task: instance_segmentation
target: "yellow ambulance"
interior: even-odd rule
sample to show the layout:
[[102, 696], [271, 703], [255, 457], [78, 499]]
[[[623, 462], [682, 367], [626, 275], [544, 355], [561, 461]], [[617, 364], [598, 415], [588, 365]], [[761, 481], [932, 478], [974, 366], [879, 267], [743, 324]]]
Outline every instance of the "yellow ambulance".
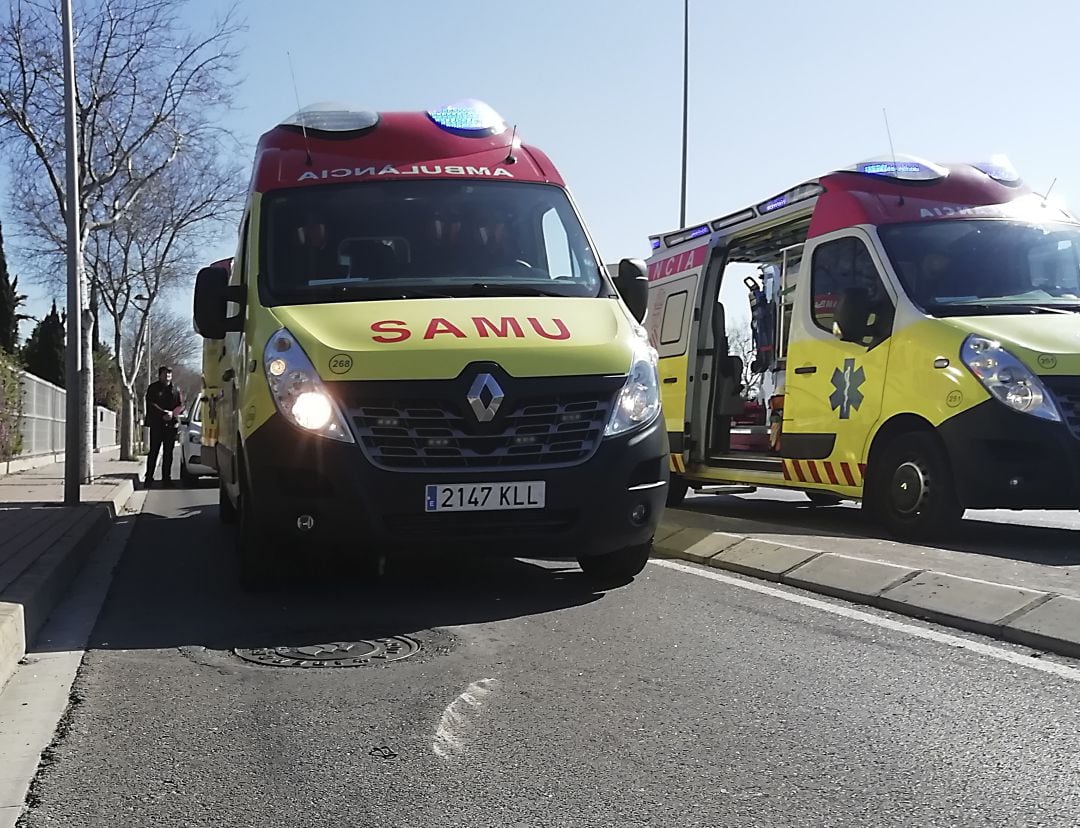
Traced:
[[540, 149], [524, 144], [489, 105], [468, 101], [426, 112], [370, 112], [337, 105], [309, 106], [265, 134], [260, 141], [232, 272], [212, 267], [198, 273], [194, 299], [195, 329], [224, 348], [209, 348], [204, 374], [222, 377], [215, 454], [221, 479], [220, 512], [223, 520], [239, 519], [243, 576], [254, 584], [274, 575], [281, 559], [317, 545], [341, 545], [382, 558], [387, 551], [411, 548], [576, 558], [585, 574], [603, 583], [624, 582], [644, 567], [667, 494], [669, 448], [660, 410], [657, 356], [643, 328], [648, 292], [644, 261], [624, 260], [610, 279], [555, 167]]
[[[649, 338], [659, 354], [664, 414], [672, 448], [669, 504], [680, 502], [688, 490], [723, 484], [799, 489], [820, 505], [856, 498], [897, 535], [931, 537], [949, 528], [967, 508], [1080, 508], [1080, 225], [1071, 214], [1028, 189], [1004, 156], [973, 164], [944, 165], [909, 156], [864, 160], [709, 222], [651, 236]], [[750, 316], [734, 308], [732, 281], [748, 290]], [[739, 354], [740, 325], [752, 347]]]

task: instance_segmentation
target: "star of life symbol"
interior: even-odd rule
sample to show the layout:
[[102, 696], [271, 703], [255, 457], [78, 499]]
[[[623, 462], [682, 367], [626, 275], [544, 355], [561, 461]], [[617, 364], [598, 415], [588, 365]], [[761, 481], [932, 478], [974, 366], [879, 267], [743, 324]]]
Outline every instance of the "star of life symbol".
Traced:
[[846, 359], [842, 368], [835, 368], [831, 380], [835, 390], [829, 398], [832, 410], [839, 410], [839, 419], [849, 419], [852, 407], [858, 411], [865, 397], [859, 389], [865, 381], [865, 373], [862, 367], [856, 368], [854, 359]]
[[478, 375], [469, 390], [466, 399], [477, 421], [483, 423], [493, 420], [504, 399], [504, 392], [491, 374], [484, 373]]

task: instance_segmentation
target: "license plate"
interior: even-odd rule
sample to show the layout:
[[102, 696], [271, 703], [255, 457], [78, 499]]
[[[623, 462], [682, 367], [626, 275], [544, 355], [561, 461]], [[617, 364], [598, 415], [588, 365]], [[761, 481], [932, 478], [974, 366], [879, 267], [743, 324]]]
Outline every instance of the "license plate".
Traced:
[[545, 507], [545, 481], [528, 481], [524, 482], [511, 482], [463, 484], [428, 484], [425, 490], [425, 512], [493, 511], [502, 510], [540, 509]]

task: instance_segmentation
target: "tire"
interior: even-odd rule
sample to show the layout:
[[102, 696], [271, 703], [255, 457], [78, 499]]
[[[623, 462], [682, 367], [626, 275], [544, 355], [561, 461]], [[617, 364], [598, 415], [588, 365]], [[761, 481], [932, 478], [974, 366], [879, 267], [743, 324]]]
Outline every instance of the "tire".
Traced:
[[578, 557], [579, 565], [588, 579], [598, 586], [612, 587], [626, 585], [645, 568], [652, 550], [652, 541], [647, 543], [625, 548], [601, 555]]
[[842, 498], [826, 492], [812, 491], [806, 491], [805, 494], [813, 506], [820, 507], [834, 506], [842, 503]]
[[241, 480], [241, 500], [239, 514], [240, 527], [238, 545], [241, 584], [246, 590], [256, 592], [265, 590], [276, 585], [280, 576], [280, 553], [278, 542], [267, 534], [257, 523], [246, 486]]
[[669, 484], [666, 502], [666, 507], [676, 508], [682, 504], [688, 492], [689, 484], [682, 478], [672, 474]]
[[183, 487], [188, 488], [194, 487], [197, 484], [198, 478], [189, 472], [186, 460], [182, 455], [180, 466], [180, 480]]
[[963, 508], [958, 499], [951, 470], [943, 449], [932, 433], [917, 431], [903, 434], [887, 445], [871, 464], [866, 504], [874, 517], [893, 535], [907, 539], [927, 539], [940, 538], [956, 528], [963, 514]]
[[238, 514], [235, 506], [230, 499], [226, 489], [224, 480], [219, 477], [219, 519], [222, 524], [232, 524], [236, 522]]

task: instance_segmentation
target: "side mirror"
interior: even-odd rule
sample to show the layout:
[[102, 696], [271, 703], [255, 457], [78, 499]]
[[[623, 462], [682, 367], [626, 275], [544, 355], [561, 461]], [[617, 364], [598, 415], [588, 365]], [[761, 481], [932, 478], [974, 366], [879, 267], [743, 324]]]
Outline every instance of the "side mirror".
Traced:
[[868, 291], [861, 287], [853, 287], [844, 289], [835, 311], [833, 330], [834, 335], [842, 341], [862, 344], [869, 331], [869, 318], [874, 311], [874, 307]]
[[228, 270], [218, 267], [210, 267], [201, 269], [197, 275], [194, 296], [193, 318], [195, 330], [204, 338], [214, 340], [224, 338], [225, 334], [231, 331], [239, 331], [242, 327], [242, 314], [228, 318], [228, 301], [243, 302], [243, 289], [238, 286], [230, 286]]
[[620, 261], [615, 285], [622, 299], [634, 317], [639, 323], [643, 323], [647, 315], [649, 296], [647, 267], [642, 259], [631, 259], [627, 258]]

